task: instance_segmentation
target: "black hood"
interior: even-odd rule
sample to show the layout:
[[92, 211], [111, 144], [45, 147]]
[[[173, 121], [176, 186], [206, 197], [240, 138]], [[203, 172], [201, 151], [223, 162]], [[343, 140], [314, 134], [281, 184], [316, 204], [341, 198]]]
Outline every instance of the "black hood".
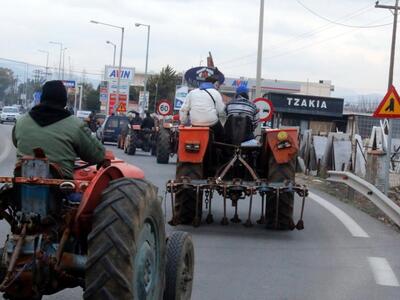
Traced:
[[53, 106], [51, 107], [58, 107], [62, 108], [66, 106], [67, 102], [67, 92], [65, 87], [62, 81], [58, 80], [52, 80], [54, 81], [49, 81], [45, 83], [42, 89], [41, 99], [40, 100], [41, 104]]
[[30, 110], [29, 115], [33, 118], [36, 123], [42, 127], [44, 127], [50, 125], [68, 117], [71, 115], [70, 112], [62, 108], [56, 107], [41, 104], [34, 107]]

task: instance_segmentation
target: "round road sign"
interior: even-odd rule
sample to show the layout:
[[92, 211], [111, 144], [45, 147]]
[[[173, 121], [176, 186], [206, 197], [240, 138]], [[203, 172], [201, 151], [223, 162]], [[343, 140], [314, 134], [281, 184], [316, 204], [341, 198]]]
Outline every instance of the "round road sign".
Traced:
[[260, 122], [265, 122], [271, 120], [274, 110], [272, 102], [269, 99], [265, 98], [256, 98], [253, 102], [257, 107], [259, 110], [259, 114]]
[[171, 106], [169, 102], [167, 101], [161, 101], [158, 105], [158, 113], [164, 116], [165, 115], [167, 115], [171, 113]]

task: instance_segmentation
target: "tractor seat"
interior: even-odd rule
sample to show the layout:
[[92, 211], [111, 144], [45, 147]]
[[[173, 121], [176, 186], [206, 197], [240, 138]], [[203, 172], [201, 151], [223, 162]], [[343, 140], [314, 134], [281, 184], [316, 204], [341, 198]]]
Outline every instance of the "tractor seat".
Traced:
[[232, 145], [241, 146], [243, 142], [249, 141], [254, 139], [252, 119], [248, 116], [238, 114], [236, 115], [230, 115], [227, 120], [224, 126], [225, 142]]

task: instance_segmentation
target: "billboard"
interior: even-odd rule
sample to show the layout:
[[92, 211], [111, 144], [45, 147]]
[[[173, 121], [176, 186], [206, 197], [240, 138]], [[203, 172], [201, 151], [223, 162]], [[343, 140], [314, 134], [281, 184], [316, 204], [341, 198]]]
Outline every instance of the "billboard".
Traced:
[[[120, 82], [124, 81], [126, 82], [133, 83], [133, 81], [135, 73], [135, 68], [121, 67], [121, 71]], [[110, 66], [105, 66], [105, 80], [108, 81], [113, 80], [117, 80], [118, 78], [119, 73], [119, 69], [118, 67]]]
[[[121, 67], [121, 73], [119, 73], [119, 68], [111, 66], [105, 66], [105, 80], [107, 83], [107, 90], [108, 114], [112, 114], [116, 108], [118, 93], [119, 95], [119, 102], [125, 102], [125, 107], [128, 106], [129, 94], [129, 86], [133, 83], [135, 72], [135, 68]], [[120, 78], [120, 83], [118, 87], [118, 77]]]
[[185, 100], [189, 90], [187, 86], [182, 86], [178, 85], [176, 88], [175, 98], [174, 103], [174, 110], [179, 110]]
[[[149, 109], [149, 91], [146, 91], [146, 103], [144, 104], [142, 103], [145, 101], [144, 96], [144, 91], [140, 91], [139, 96], [139, 101], [138, 105], [139, 109], [139, 113], [143, 113]], [[144, 110], [143, 111], [143, 107], [144, 105]]]
[[342, 117], [343, 113], [344, 98], [339, 98], [325, 97], [305, 95], [296, 94], [268, 93], [268, 97], [272, 102], [276, 112], [288, 113], [313, 115], [335, 117]]

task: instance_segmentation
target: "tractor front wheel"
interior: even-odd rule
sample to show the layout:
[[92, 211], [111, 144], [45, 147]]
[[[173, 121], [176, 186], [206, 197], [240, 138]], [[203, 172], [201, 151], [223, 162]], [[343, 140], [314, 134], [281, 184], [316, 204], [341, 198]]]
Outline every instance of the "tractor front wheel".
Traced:
[[96, 300], [101, 299], [161, 299], [163, 294], [165, 271], [165, 234], [164, 221], [161, 206], [157, 198], [157, 189], [151, 184], [144, 180], [121, 178], [111, 182], [108, 188], [103, 192], [101, 201], [94, 211], [93, 218], [92, 230], [88, 237], [88, 257], [86, 266], [84, 299]]

